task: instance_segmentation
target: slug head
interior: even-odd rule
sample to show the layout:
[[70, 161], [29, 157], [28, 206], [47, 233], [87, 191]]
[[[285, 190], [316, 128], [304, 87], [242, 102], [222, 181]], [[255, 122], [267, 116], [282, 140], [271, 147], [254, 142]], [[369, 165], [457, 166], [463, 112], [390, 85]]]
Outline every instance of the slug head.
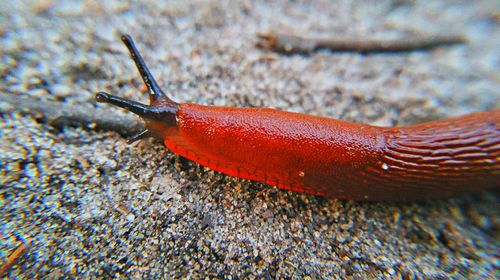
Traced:
[[133, 136], [127, 140], [130, 144], [143, 138], [152, 137], [163, 139], [167, 130], [177, 127], [177, 113], [179, 109], [179, 104], [167, 97], [165, 93], [161, 90], [156, 81], [150, 72], [143, 59], [136, 47], [132, 39], [129, 35], [122, 35], [121, 39], [126, 46], [144, 82], [148, 89], [150, 105], [146, 105], [135, 101], [125, 99], [103, 92], [98, 92], [95, 97], [97, 102], [102, 103], [108, 103], [127, 110], [141, 117], [145, 121], [146, 129]]

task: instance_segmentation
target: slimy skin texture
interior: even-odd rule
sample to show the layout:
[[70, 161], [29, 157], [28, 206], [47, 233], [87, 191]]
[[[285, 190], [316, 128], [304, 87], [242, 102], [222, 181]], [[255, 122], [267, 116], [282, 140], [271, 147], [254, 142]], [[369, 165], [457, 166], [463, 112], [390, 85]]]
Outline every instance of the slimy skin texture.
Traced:
[[500, 178], [500, 111], [485, 112], [413, 126], [394, 128], [383, 128], [325, 118], [270, 109], [249, 109], [203, 106], [192, 104], [181, 104], [178, 113], [178, 130], [173, 134], [164, 135], [164, 144], [173, 152], [215, 170], [229, 175], [258, 181], [289, 190], [343, 199], [364, 200], [390, 200], [403, 201], [445, 197], [471, 191], [477, 191], [498, 185]]
[[161, 91], [148, 70], [130, 38], [124, 35], [123, 40], [129, 49], [149, 90], [151, 106], [123, 99], [102, 92], [95, 95], [98, 102], [109, 103], [126, 109], [139, 115], [144, 119], [147, 129], [131, 140], [152, 136], [162, 140], [169, 150], [209, 168], [233, 176], [263, 182], [283, 189], [342, 199], [380, 201], [410, 201], [453, 196], [500, 186], [500, 110], [483, 112], [411, 126], [386, 128], [270, 109], [214, 107], [186, 103], [179, 104], [172, 101]]
[[172, 151], [215, 170], [234, 176], [258, 181], [289, 190], [333, 197], [352, 198], [349, 194], [356, 192], [351, 186], [358, 186], [356, 175], [370, 166], [376, 166], [381, 155], [384, 142], [382, 131], [374, 127], [356, 124], [324, 118], [269, 109], [245, 109], [201, 106], [192, 104], [182, 104], [178, 114], [178, 137], [165, 137], [165, 144]]

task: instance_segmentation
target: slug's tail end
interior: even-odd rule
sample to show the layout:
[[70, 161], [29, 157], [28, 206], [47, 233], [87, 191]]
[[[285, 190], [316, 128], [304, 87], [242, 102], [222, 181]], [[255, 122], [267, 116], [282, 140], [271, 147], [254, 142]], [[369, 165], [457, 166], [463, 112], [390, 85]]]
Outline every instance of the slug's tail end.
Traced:
[[179, 109], [179, 104], [168, 98], [158, 85], [145, 63], [142, 57], [136, 47], [132, 39], [129, 35], [122, 35], [121, 38], [128, 50], [142, 78], [148, 89], [150, 102], [150, 106], [135, 101], [129, 100], [103, 92], [96, 93], [95, 97], [97, 102], [102, 103], [108, 103], [127, 110], [141, 117], [145, 121], [147, 129], [140, 132], [128, 140], [129, 143], [145, 138], [153, 136], [160, 136], [163, 134], [159, 130], [177, 125], [176, 120], [177, 113]]

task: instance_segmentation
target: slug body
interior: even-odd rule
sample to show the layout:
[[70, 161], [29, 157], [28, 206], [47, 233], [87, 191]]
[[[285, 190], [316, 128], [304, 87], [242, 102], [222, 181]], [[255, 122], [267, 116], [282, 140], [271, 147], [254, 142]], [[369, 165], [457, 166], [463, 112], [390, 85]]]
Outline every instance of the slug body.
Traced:
[[268, 109], [213, 107], [190, 104], [177, 104], [163, 94], [147, 69], [129, 37], [123, 36], [123, 40], [129, 49], [150, 91], [150, 106], [126, 100], [104, 93], [97, 93], [97, 101], [110, 103], [127, 109], [143, 117], [148, 129], [132, 140], [148, 136], [153, 136], [163, 140], [168, 149], [180, 155], [210, 168], [234, 176], [264, 182], [284, 189], [343, 199], [382, 201], [405, 201], [444, 197], [500, 186], [500, 111], [481, 112], [460, 117], [405, 127], [384, 128], [307, 115]]
[[408, 127], [396, 128], [382, 128], [330, 119], [269, 109], [244, 109], [200, 106], [193, 104], [181, 104], [177, 116], [177, 129], [163, 135], [165, 145], [172, 151], [215, 170], [234, 176], [263, 182], [285, 189], [344, 199], [367, 200], [407, 200], [449, 196], [467, 191], [484, 189], [500, 182], [500, 111], [486, 112]]

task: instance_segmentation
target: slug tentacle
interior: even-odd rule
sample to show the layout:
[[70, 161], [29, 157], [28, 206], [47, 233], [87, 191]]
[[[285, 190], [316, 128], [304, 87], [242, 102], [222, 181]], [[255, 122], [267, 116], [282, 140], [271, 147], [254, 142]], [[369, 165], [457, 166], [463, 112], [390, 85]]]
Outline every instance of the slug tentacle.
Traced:
[[131, 144], [139, 140], [147, 138], [154, 136], [149, 129], [145, 129], [133, 135], [125, 141], [127, 141], [127, 144]]
[[129, 100], [112, 95], [105, 92], [98, 92], [95, 97], [97, 102], [102, 103], [108, 103], [127, 110], [139, 116], [145, 121], [146, 129], [131, 137], [127, 142], [132, 143], [138, 140], [149, 137], [156, 137], [161, 139], [165, 134], [162, 132], [177, 127], [177, 115], [180, 105], [169, 98], [165, 94], [160, 88], [148, 68], [130, 36], [123, 34], [121, 38], [126, 46], [149, 92], [150, 105], [146, 105], [135, 101]]
[[146, 121], [164, 121], [166, 117], [167, 119], [172, 117], [175, 119], [178, 109], [178, 105], [165, 104], [153, 105], [147, 105], [131, 100], [126, 99], [116, 96], [110, 94], [105, 92], [98, 92], [95, 97], [97, 102], [102, 103], [108, 103], [127, 110], [141, 117]]
[[143, 118], [154, 118], [156, 112], [154, 107], [143, 104], [135, 101], [124, 99], [120, 97], [109, 94], [105, 92], [98, 92], [95, 97], [97, 102], [102, 103], [108, 103], [127, 110]]
[[159, 103], [165, 103], [178, 104], [166, 96], [166, 95], [161, 89], [152, 75], [135, 45], [134, 41], [130, 36], [125, 34], [121, 36], [121, 39], [126, 46], [129, 52], [131, 57], [135, 63], [138, 70], [144, 82], [148, 89], [150, 101], [151, 105], [155, 105]]

